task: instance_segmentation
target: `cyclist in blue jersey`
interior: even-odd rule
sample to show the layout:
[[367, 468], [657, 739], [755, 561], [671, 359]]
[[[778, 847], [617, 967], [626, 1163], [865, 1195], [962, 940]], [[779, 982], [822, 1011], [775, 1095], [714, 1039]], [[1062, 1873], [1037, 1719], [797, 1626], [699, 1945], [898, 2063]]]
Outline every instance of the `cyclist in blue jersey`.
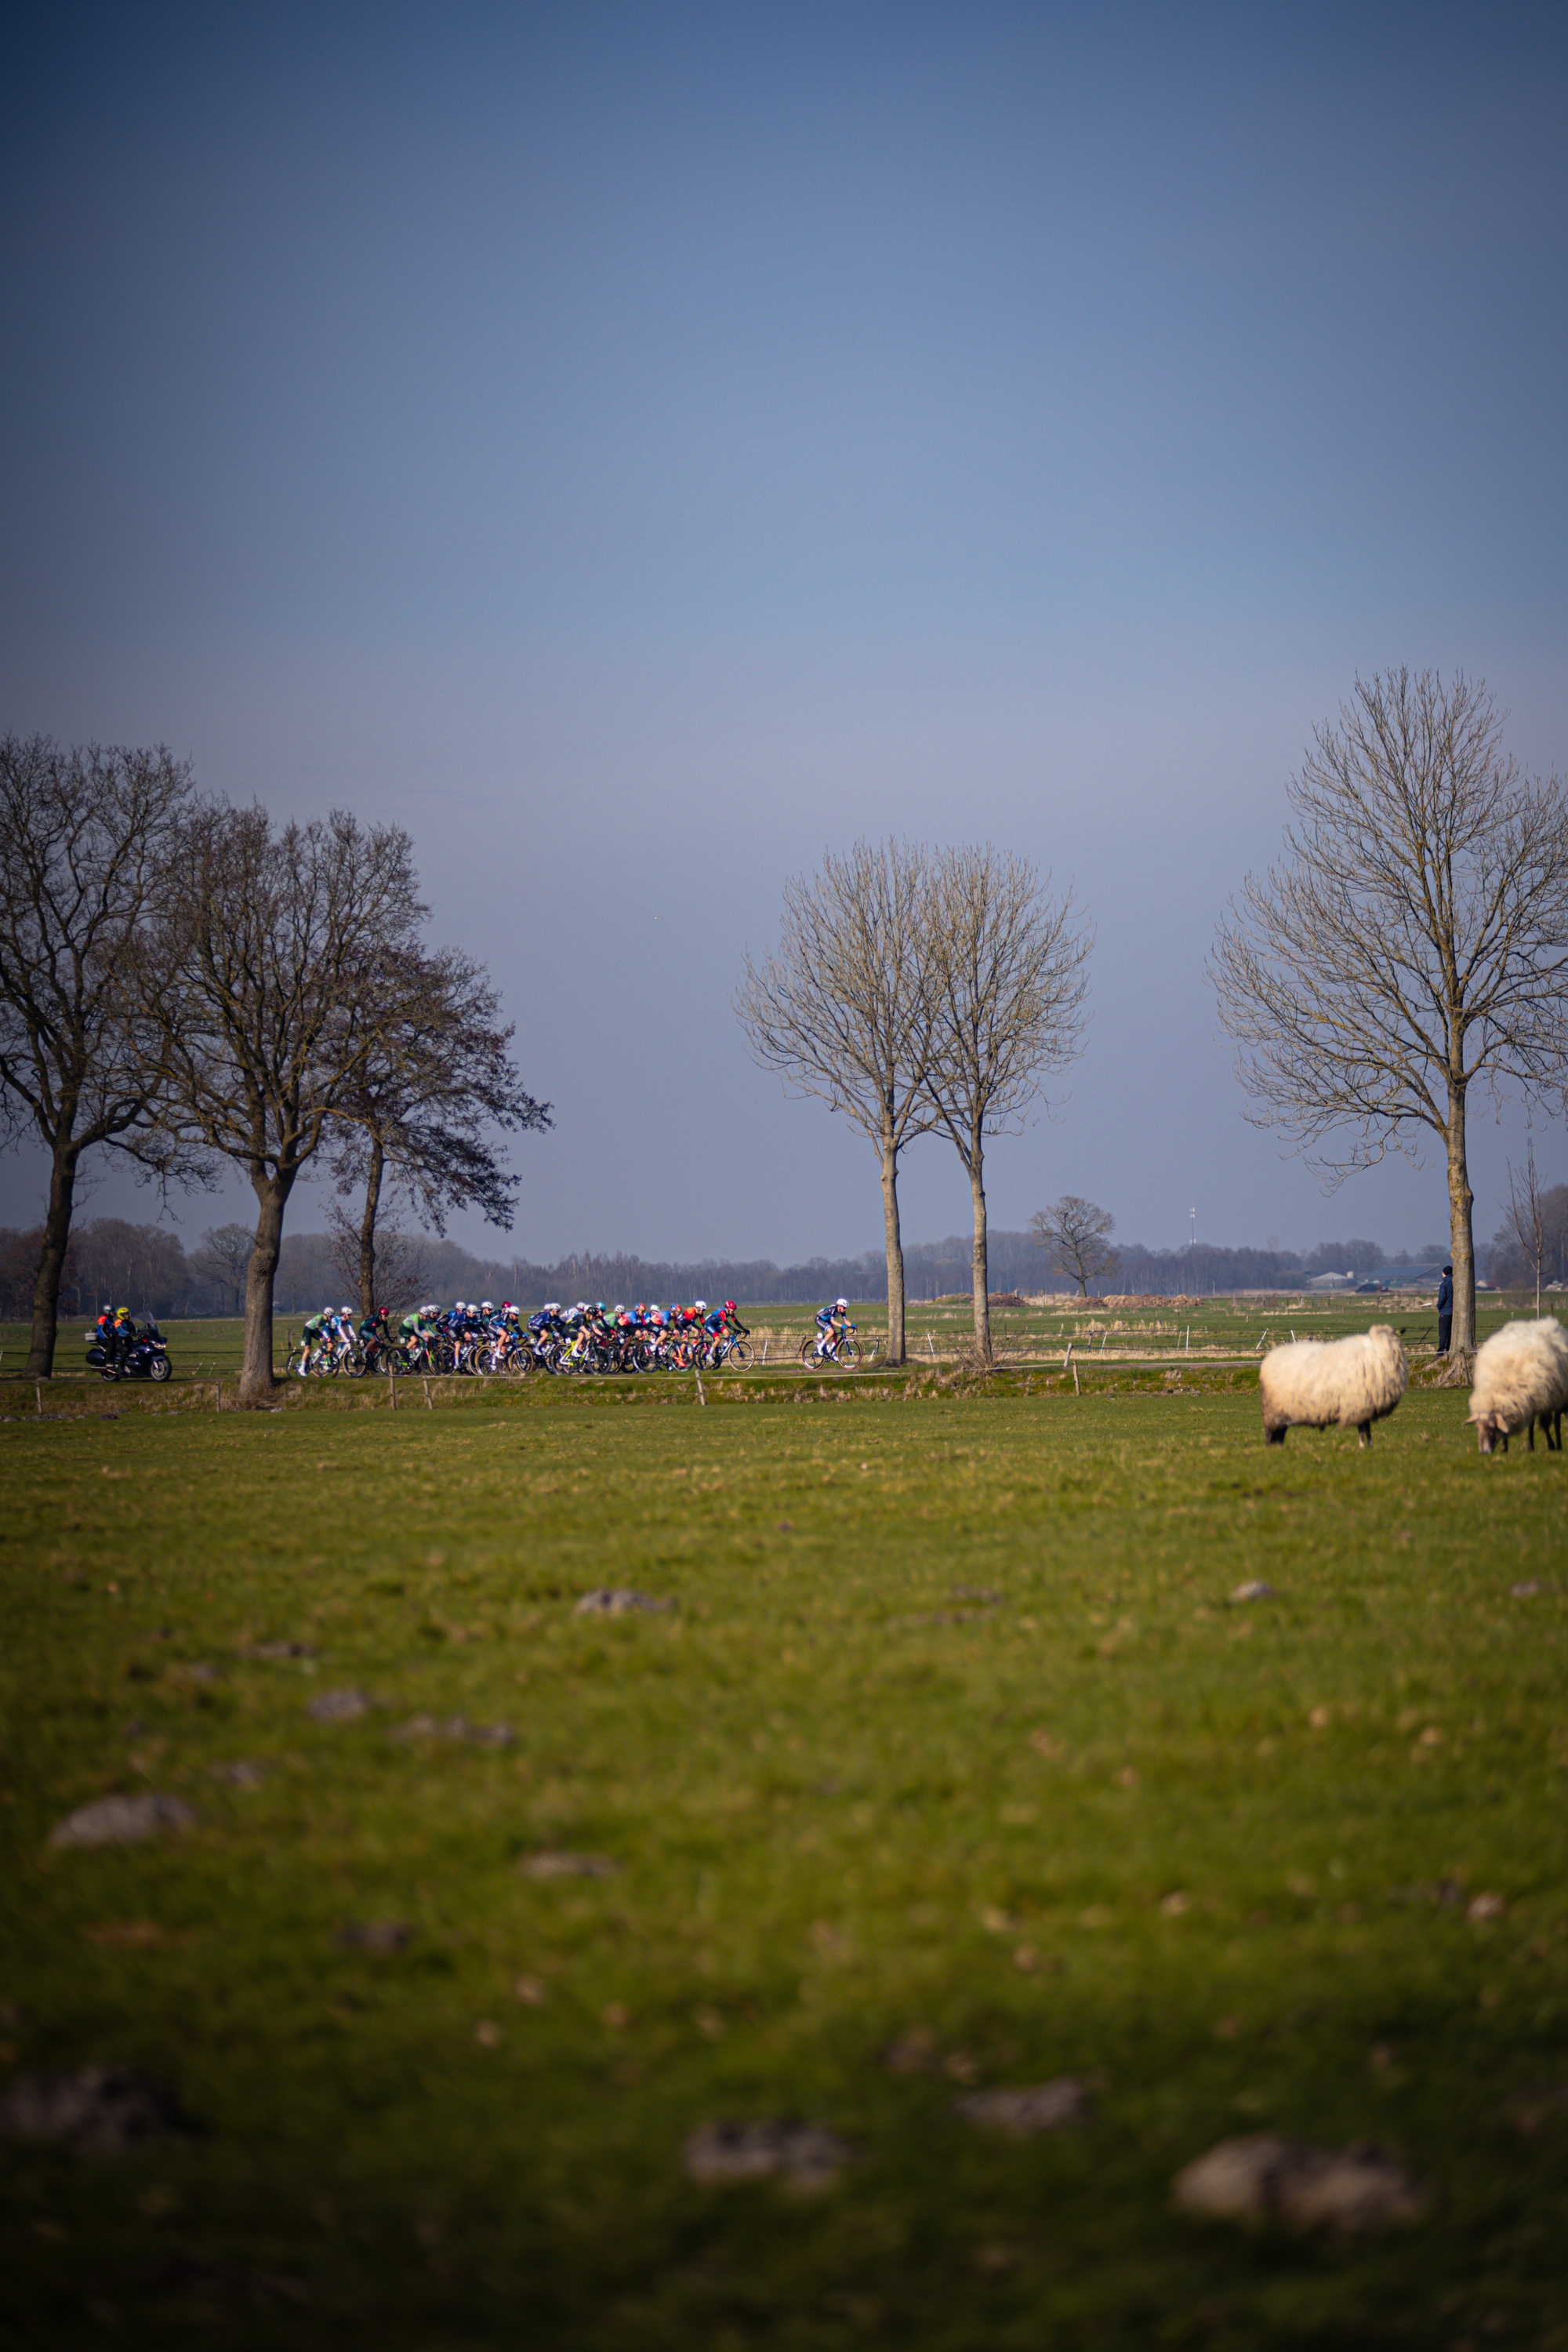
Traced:
[[847, 1299], [841, 1296], [830, 1306], [825, 1306], [816, 1312], [817, 1337], [815, 1352], [818, 1360], [825, 1359], [830, 1349], [836, 1347], [844, 1335], [848, 1324]]

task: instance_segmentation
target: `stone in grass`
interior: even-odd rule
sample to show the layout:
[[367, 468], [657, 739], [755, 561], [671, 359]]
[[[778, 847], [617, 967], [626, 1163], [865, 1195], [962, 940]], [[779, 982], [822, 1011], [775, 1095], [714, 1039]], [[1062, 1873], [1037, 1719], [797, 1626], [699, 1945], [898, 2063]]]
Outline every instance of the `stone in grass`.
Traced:
[[598, 1878], [613, 1874], [619, 1866], [613, 1859], [600, 1855], [544, 1849], [521, 1857], [519, 1865], [525, 1875], [541, 1880], [576, 1876]]
[[1090, 2110], [1091, 2082], [1085, 2078], [1068, 2074], [1037, 2085], [1011, 2088], [1001, 2087], [967, 2094], [956, 2101], [957, 2112], [972, 2124], [1022, 2138], [1085, 2120]]
[[346, 1949], [365, 1951], [379, 1955], [392, 1955], [403, 1950], [411, 1939], [412, 1930], [406, 1924], [393, 1919], [368, 1923], [346, 1922], [339, 1928], [336, 1939], [341, 1947]]
[[1178, 2210], [1194, 2216], [1244, 2221], [1277, 2220], [1300, 2228], [1328, 2227], [1347, 2234], [1365, 2234], [1423, 2219], [1431, 2202], [1427, 2189], [1372, 2142], [1358, 2142], [1338, 2152], [1268, 2133], [1222, 2142], [1183, 2169], [1173, 2182], [1173, 2200]]
[[819, 2125], [784, 2119], [745, 2123], [720, 2122], [702, 2126], [689, 2136], [683, 2147], [683, 2162], [689, 2178], [702, 2185], [726, 2185], [775, 2179], [797, 2193], [814, 2193], [832, 2187], [854, 2155], [847, 2143]]
[[268, 1661], [305, 1658], [315, 1656], [315, 1645], [295, 1641], [278, 1641], [243, 1647], [238, 1654], [245, 1656]]
[[362, 1690], [351, 1686], [324, 1691], [307, 1704], [306, 1712], [311, 1719], [321, 1723], [337, 1724], [354, 1720], [368, 1712], [374, 1703]]
[[173, 2092], [165, 2085], [130, 2068], [97, 2065], [68, 2072], [39, 2072], [17, 2076], [0, 2100], [0, 2134], [9, 2138], [58, 2145], [89, 2154], [121, 2154], [153, 2137], [190, 2128]]
[[584, 1594], [575, 1604], [574, 1613], [582, 1615], [599, 1614], [616, 1616], [641, 1611], [655, 1612], [671, 1610], [675, 1605], [672, 1600], [650, 1595], [632, 1589], [599, 1588]]
[[215, 1763], [211, 1768], [212, 1777], [245, 1790], [254, 1790], [261, 1786], [265, 1778], [266, 1767], [255, 1759], [242, 1759], [225, 1763]]
[[422, 1714], [392, 1731], [391, 1738], [404, 1741], [425, 1738], [442, 1738], [457, 1740], [470, 1740], [499, 1747], [510, 1745], [516, 1736], [510, 1725], [473, 1726], [459, 1715], [444, 1719]]
[[1231, 1591], [1229, 1599], [1233, 1604], [1240, 1604], [1254, 1601], [1275, 1597], [1274, 1589], [1265, 1580], [1254, 1579], [1243, 1582]]
[[165, 1831], [189, 1828], [195, 1817], [190, 1807], [178, 1799], [154, 1792], [133, 1797], [111, 1796], [83, 1806], [56, 1825], [50, 1835], [50, 1843], [57, 1847], [89, 1847], [145, 1842]]

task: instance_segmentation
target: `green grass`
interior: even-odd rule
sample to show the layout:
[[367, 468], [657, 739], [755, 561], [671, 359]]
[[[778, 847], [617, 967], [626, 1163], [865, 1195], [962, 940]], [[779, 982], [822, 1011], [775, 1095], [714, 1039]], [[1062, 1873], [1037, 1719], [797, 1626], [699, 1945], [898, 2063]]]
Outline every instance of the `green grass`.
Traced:
[[[473, 1387], [437, 1412], [338, 1385], [271, 1414], [216, 1416], [191, 1395], [79, 1390], [62, 1420], [3, 1427], [0, 1996], [8, 2068], [125, 2061], [174, 2082], [202, 2133], [115, 2159], [0, 2147], [0, 2325], [26, 2343], [271, 2346], [727, 2347], [1568, 2343], [1568, 2116], [1531, 2137], [1509, 2117], [1517, 2094], [1568, 2081], [1568, 1464], [1554, 1454], [1479, 1459], [1456, 1391], [1412, 1392], [1365, 1456], [1338, 1433], [1263, 1449], [1249, 1373], [1215, 1365], [1165, 1396], [1133, 1367], [956, 1393], [926, 1378], [710, 1383], [704, 1409], [689, 1381]], [[1268, 2126], [1338, 2145], [1370, 2133], [1435, 2185], [1435, 2220], [1394, 2239], [1347, 2246], [1194, 2225], [1169, 2210], [1172, 2174], [1219, 2137]], [[861, 2158], [826, 2197], [694, 2187], [679, 2151], [698, 2123], [783, 2114], [824, 2121]], [[1030, 2083], [1067, 2071], [1102, 2076], [1093, 2122], [1029, 2144], [977, 2136], [953, 2112], [961, 2084]], [[189, 1833], [121, 1852], [51, 1849], [50, 1825], [106, 1790], [179, 1794], [200, 1817]], [[574, 1617], [575, 1597], [608, 1581], [674, 1599], [674, 1612], [608, 1621]], [[542, 1846], [612, 1856], [612, 1877], [533, 1881], [517, 1858]], [[413, 1716], [513, 1727], [510, 1748], [389, 1736]], [[382, 1703], [355, 1723], [312, 1723], [311, 1696], [353, 1684]], [[395, 1954], [343, 1948], [342, 1925], [391, 1920], [413, 1931]], [[918, 2030], [934, 2070], [889, 2071], [879, 2053]], [[267, 1768], [254, 1790], [214, 1776], [241, 1758]], [[1278, 1597], [1235, 1608], [1230, 1589], [1256, 1576]], [[304, 1660], [246, 1655], [279, 1640], [315, 1645]], [[1466, 1918], [1480, 1891], [1507, 1898], [1500, 1919]]]

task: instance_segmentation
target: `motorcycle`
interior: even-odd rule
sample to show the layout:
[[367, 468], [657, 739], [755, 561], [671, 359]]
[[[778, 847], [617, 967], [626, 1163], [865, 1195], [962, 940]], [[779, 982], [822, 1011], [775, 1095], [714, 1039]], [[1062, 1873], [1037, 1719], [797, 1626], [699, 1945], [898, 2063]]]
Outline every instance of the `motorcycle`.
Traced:
[[87, 1351], [88, 1365], [99, 1368], [104, 1380], [129, 1379], [147, 1379], [156, 1382], [167, 1381], [172, 1376], [172, 1367], [163, 1339], [154, 1320], [150, 1319], [135, 1332], [130, 1348], [123, 1357], [111, 1363], [108, 1351], [95, 1335], [90, 1337]]

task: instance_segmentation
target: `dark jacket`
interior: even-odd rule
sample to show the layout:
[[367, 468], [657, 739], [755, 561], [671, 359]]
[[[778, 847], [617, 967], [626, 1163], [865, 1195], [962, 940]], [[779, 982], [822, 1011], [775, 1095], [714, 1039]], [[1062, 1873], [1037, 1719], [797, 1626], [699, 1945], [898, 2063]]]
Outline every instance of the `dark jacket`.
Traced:
[[1440, 1279], [1436, 1297], [1436, 1311], [1439, 1317], [1451, 1317], [1453, 1309], [1454, 1286], [1452, 1277], [1445, 1274]]

